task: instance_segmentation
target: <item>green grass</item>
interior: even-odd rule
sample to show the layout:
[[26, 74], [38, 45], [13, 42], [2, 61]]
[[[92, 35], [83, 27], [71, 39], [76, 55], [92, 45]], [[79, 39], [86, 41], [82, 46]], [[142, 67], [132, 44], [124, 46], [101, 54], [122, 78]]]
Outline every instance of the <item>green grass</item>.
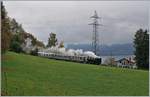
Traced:
[[141, 95], [145, 96], [149, 95], [149, 73], [148, 71], [140, 70], [135, 70], [118, 68], [101, 66], [83, 64], [71, 62], [61, 61], [44, 58], [33, 56], [21, 54], [17, 54], [12, 52], [9, 52], [2, 56], [2, 92], [4, 92], [6, 87], [5, 86], [6, 82], [4, 78], [4, 71], [6, 72], [7, 78], [7, 90], [8, 94], [6, 95], [30, 95], [28, 96], [35, 95], [40, 95], [44, 96], [49, 95], [61, 95], [59, 96], [67, 95], [71, 96], [72, 95], [79, 95], [77, 96], [85, 95], [83, 96], [92, 95], [97, 95], [102, 96], [106, 95], [110, 96], [121, 95], [125, 96], [130, 95], [128, 96], [137, 95]]

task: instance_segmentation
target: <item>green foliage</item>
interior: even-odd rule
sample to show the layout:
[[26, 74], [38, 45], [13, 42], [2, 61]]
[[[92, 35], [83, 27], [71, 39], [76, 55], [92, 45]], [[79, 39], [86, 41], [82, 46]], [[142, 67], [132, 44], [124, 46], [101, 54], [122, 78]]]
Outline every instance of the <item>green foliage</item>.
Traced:
[[44, 43], [38, 40], [30, 33], [24, 33], [24, 35], [23, 35], [26, 40], [28, 37], [32, 40], [31, 42], [33, 46], [44, 47], [45, 47]]
[[11, 19], [10, 24], [10, 29], [11, 33], [16, 34], [17, 33], [21, 33], [25, 32], [21, 24], [17, 24], [19, 23], [14, 19]]
[[58, 45], [57, 44], [56, 34], [52, 32], [51, 32], [49, 36], [48, 41], [47, 47], [50, 47]]
[[135, 55], [136, 57], [135, 58], [137, 65], [139, 68], [148, 69], [149, 69], [149, 35], [147, 30], [143, 31], [145, 30], [140, 29], [136, 32], [135, 36], [134, 43], [135, 50], [136, 48]]
[[21, 46], [24, 42], [25, 44], [25, 35], [24, 37], [25, 32], [21, 25], [17, 23], [18, 22], [14, 19], [13, 18], [10, 22], [10, 26], [11, 24], [10, 28], [11, 26], [10, 30], [13, 35], [11, 40], [10, 49], [12, 51], [18, 52], [18, 53], [22, 52], [22, 48], [23, 49]]
[[36, 44], [37, 46], [45, 48], [43, 47], [45, 47], [44, 43], [38, 40], [37, 39]]
[[3, 53], [9, 49], [11, 37], [12, 35], [10, 32], [10, 25], [9, 22], [10, 24], [9, 16], [8, 18], [7, 13], [4, 6], [2, 2], [1, 3], [1, 47], [2, 53]]
[[22, 52], [20, 51], [24, 48], [20, 45], [25, 44], [25, 39], [29, 36], [31, 37], [32, 41], [32, 45], [35, 46], [43, 46], [44, 48], [44, 44], [36, 39], [32, 34], [25, 32], [25, 31], [22, 26], [22, 25], [18, 23], [15, 19], [12, 19], [7, 16], [7, 13], [2, 2], [1, 3], [1, 21], [2, 27], [1, 25], [2, 30], [1, 37], [1, 43], [2, 53], [3, 53], [8, 50], [10, 49], [11, 50], [17, 52]]
[[18, 53], [22, 52], [22, 47], [21, 47], [19, 42], [15, 41], [14, 40], [11, 44], [11, 50]]
[[22, 52], [22, 46], [21, 48], [22, 41], [21, 36], [20, 38], [19, 34], [15, 34], [14, 36], [13, 34], [13, 37], [11, 41], [10, 48], [10, 50], [18, 53]]
[[62, 40], [59, 45], [59, 48], [63, 48], [64, 46], [64, 42]]
[[31, 41], [33, 46], [44, 47], [45, 47], [44, 43], [38, 40], [31, 34], [29, 34], [29, 35], [32, 40], [33, 41]]
[[[2, 60], [2, 71], [5, 67], [7, 71], [8, 87], [8, 95], [21, 96], [21, 95], [32, 96], [55, 96], [59, 95], [64, 96], [98, 96], [147, 96], [149, 95], [149, 72], [145, 70], [134, 70], [122, 68], [109, 67], [93, 65], [76, 63], [72, 62], [61, 61], [44, 58], [33, 56], [21, 54], [18, 54], [12, 52], [6, 53], [5, 58], [6, 60]], [[2, 74], [2, 80], [1, 82], [2, 92], [5, 88], [5, 84], [4, 77], [3, 73]]]
[[36, 44], [36, 40], [37, 42], [36, 38], [33, 37], [31, 43], [32, 41], [32, 45], [35, 46]]

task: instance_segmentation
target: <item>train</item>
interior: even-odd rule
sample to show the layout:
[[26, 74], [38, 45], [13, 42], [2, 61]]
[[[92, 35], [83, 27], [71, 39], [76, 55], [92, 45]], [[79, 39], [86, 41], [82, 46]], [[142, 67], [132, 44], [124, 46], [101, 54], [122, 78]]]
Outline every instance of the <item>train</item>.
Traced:
[[83, 56], [79, 55], [81, 56], [77, 55], [72, 56], [60, 54], [54, 53], [39, 52], [38, 52], [38, 56], [45, 57], [51, 59], [62, 60], [75, 62], [89, 64], [100, 65], [101, 63], [101, 58], [99, 57]]

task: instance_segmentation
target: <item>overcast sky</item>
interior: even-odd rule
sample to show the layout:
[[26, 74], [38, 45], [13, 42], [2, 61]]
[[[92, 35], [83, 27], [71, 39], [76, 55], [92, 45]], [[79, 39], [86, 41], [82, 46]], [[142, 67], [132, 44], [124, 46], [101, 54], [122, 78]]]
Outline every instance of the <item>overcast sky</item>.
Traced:
[[14, 18], [22, 25], [26, 32], [32, 33], [36, 38], [44, 42], [45, 43], [47, 43], [48, 37], [50, 32], [53, 32], [57, 34], [57, 37], [59, 41], [63, 41], [67, 44], [68, 43], [91, 43], [92, 37], [92, 27], [93, 26], [87, 25], [93, 21], [89, 18], [94, 14], [95, 9], [97, 11], [98, 15], [103, 18], [102, 19], [98, 21], [104, 25], [105, 26], [99, 27], [99, 34], [100, 44], [132, 43], [133, 38], [136, 31], [140, 28], [146, 29], [148, 28], [149, 18], [149, 13], [150, 3], [147, 1], [5, 1], [4, 4], [8, 13], [8, 15], [12, 18]]

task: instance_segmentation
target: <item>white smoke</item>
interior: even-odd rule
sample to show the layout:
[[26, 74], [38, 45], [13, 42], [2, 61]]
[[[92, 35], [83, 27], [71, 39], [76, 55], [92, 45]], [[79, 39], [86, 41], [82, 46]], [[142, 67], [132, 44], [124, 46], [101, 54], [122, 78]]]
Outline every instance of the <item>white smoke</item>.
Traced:
[[42, 50], [40, 52], [50, 53], [59, 54], [70, 56], [87, 56], [95, 58], [99, 56], [96, 56], [93, 52], [89, 51], [85, 51], [85, 52], [81, 49], [73, 50], [75, 49], [58, 48], [57, 46], [55, 47], [53, 47]]
[[90, 56], [95, 58], [99, 56], [96, 56], [93, 52], [89, 51], [87, 51], [85, 52], [84, 53], [85, 56]]

